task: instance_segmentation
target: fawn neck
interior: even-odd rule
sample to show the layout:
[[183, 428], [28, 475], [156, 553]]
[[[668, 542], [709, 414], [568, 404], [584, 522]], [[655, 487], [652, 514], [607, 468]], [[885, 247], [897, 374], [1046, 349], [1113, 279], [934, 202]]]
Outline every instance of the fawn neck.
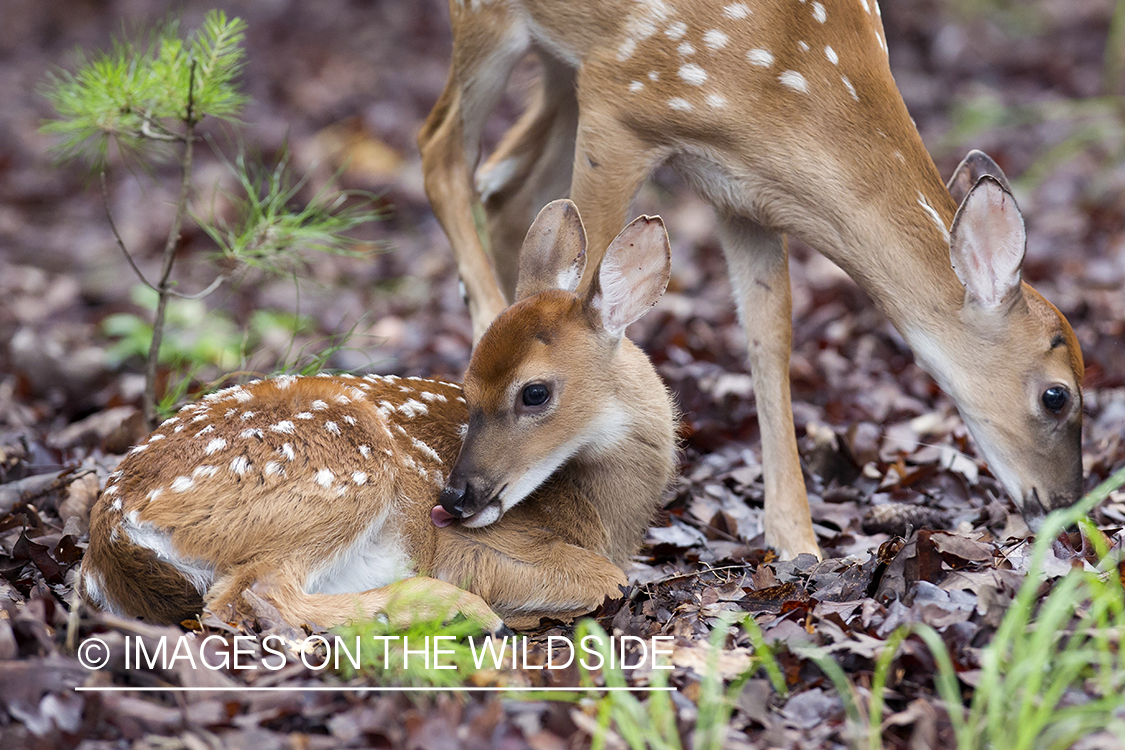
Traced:
[[666, 390], [643, 353], [627, 338], [620, 343], [613, 365], [617, 381], [613, 396], [602, 408], [606, 419], [614, 421], [615, 441], [607, 446], [592, 443], [578, 452], [561, 472], [562, 478], [571, 482], [596, 510], [606, 530], [604, 554], [619, 566], [624, 565], [635, 551], [637, 540], [643, 538], [662, 499], [662, 494], [675, 470], [675, 415]]

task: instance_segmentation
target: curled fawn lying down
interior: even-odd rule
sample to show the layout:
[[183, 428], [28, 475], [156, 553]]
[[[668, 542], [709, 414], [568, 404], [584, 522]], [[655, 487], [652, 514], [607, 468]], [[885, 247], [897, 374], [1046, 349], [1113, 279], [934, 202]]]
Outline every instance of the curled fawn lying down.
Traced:
[[89, 545], [80, 581], [85, 600], [103, 609], [156, 622], [175, 622], [197, 615], [205, 606], [228, 620], [250, 612], [241, 594], [250, 587], [275, 605], [289, 623], [329, 626], [386, 611], [396, 596], [408, 595], [414, 610], [386, 612], [396, 622], [459, 611], [489, 628], [534, 626], [543, 616], [566, 618], [589, 612], [627, 582], [620, 568], [639, 545], [675, 469], [675, 413], [668, 393], [644, 353], [622, 334], [661, 297], [669, 277], [669, 245], [661, 219], [641, 217], [624, 229], [607, 252], [597, 282], [582, 296], [574, 294], [586, 263], [584, 230], [573, 203], [558, 200], [542, 210], [523, 245], [517, 302], [495, 320], [472, 356], [463, 386], [434, 380], [380, 376], [280, 377], [234, 387], [208, 396], [169, 419], [123, 460], [92, 511]]
[[[419, 136], [426, 191], [457, 257], [477, 336], [503, 308], [514, 287], [519, 239], [543, 202], [568, 194], [581, 212], [589, 233], [590, 260], [580, 290], [589, 284], [601, 253], [624, 223], [639, 186], [658, 165], [667, 164], [715, 208], [738, 313], [744, 325], [761, 435], [766, 542], [786, 556], [818, 552], [797, 445], [789, 382], [792, 304], [785, 234], [802, 238], [847, 272], [896, 326], [922, 366], [955, 401], [979, 451], [1033, 528], [1047, 511], [1074, 503], [1083, 492], [1081, 441], [1083, 361], [1078, 341], [1064, 316], [1022, 278], [1025, 241], [1023, 220], [998, 166], [978, 151], [969, 154], [946, 189], [892, 79], [878, 0], [507, 0], [500, 2], [449, 2], [454, 45], [448, 82]], [[527, 110], [478, 170], [483, 126], [500, 99], [512, 70], [531, 52], [543, 64], [538, 91]], [[476, 232], [473, 206], [479, 197], [487, 218], [492, 258]]]

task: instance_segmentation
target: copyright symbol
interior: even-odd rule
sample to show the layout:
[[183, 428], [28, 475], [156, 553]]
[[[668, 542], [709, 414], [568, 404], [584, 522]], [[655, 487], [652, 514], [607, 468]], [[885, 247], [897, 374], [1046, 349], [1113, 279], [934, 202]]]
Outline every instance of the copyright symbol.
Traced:
[[98, 638], [87, 638], [79, 647], [77, 651], [77, 656], [78, 660], [83, 667], [92, 670], [97, 670], [105, 666], [110, 657], [110, 652], [106, 643], [102, 640]]

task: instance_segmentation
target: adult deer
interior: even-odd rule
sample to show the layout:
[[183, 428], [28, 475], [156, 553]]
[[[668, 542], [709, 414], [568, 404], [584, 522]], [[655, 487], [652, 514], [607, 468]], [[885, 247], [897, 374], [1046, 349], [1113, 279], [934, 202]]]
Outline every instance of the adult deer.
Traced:
[[660, 219], [639, 218], [622, 231], [606, 252], [597, 281], [582, 295], [574, 294], [587, 261], [581, 220], [570, 201], [556, 201], [541, 211], [523, 248], [516, 302], [493, 322], [473, 354], [462, 387], [440, 381], [389, 376], [278, 377], [214, 393], [168, 420], [123, 460], [92, 511], [90, 541], [79, 583], [86, 600], [101, 608], [158, 622], [176, 622], [197, 615], [205, 604], [230, 620], [253, 612], [242, 592], [255, 588], [294, 626], [309, 621], [328, 626], [385, 611], [398, 623], [459, 610], [489, 628], [534, 626], [541, 617], [569, 618], [590, 611], [627, 582], [620, 568], [639, 545], [675, 469], [675, 420], [670, 397], [646, 356], [624, 336], [625, 327], [655, 304], [667, 285], [670, 261], [667, 237]]
[[[748, 0], [739, 3], [696, 0], [453, 0], [450, 4], [454, 42], [450, 81], [419, 136], [427, 194], [454, 248], [478, 337], [512, 292], [519, 238], [537, 205], [569, 192], [585, 219], [592, 255], [582, 284], [587, 284], [645, 177], [659, 164], [668, 163], [715, 206], [741, 320], [748, 333], [749, 356], [762, 436], [766, 542], [785, 554], [818, 553], [795, 438], [788, 377], [791, 342], [791, 303], [785, 233], [801, 237], [845, 270], [876, 302], [912, 347], [920, 364], [953, 399], [992, 471], [1031, 522], [1050, 509], [1070, 504], [1081, 494], [1081, 353], [1072, 329], [1060, 312], [1020, 278], [1026, 240], [1022, 218], [998, 167], [977, 151], [965, 159], [951, 183], [964, 199], [959, 206], [942, 183], [893, 81], [876, 0]], [[543, 64], [538, 97], [476, 175], [475, 187], [487, 213], [495, 273], [474, 227], [472, 208], [481, 130], [513, 67], [531, 50]]]

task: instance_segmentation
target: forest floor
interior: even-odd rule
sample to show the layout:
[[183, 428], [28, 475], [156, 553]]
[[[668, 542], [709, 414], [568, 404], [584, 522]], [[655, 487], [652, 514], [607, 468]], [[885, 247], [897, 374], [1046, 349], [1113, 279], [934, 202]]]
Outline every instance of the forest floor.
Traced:
[[[812, 656], [829, 653], [865, 701], [887, 638], [903, 623], [926, 623], [942, 635], [967, 699], [980, 676], [982, 649], [992, 640], [1030, 565], [1030, 532], [976, 451], [952, 402], [916, 364], [898, 332], [841, 271], [799, 241], [792, 244], [794, 409], [814, 521], [825, 557], [779, 561], [763, 546], [760, 440], [745, 354], [711, 210], [662, 170], [638, 198], [637, 211], [665, 217], [674, 249], [669, 294], [628, 333], [652, 358], [683, 412], [680, 476], [630, 571], [629, 594], [594, 615], [611, 635], [673, 637], [666, 678], [679, 743], [744, 748], [835, 748], [857, 743], [848, 700]], [[141, 367], [102, 326], [114, 313], [140, 314], [132, 276], [115, 246], [95, 180], [76, 167], [56, 165], [38, 126], [53, 113], [37, 91], [49, 69], [75, 66], [75, 49], [104, 50], [125, 24], [163, 21], [165, 4], [139, 0], [63, 3], [5, 0], [0, 31], [0, 426], [0, 747], [167, 748], [501, 747], [546, 749], [587, 746], [610, 704], [596, 692], [576, 702], [493, 694], [434, 695], [301, 689], [329, 685], [375, 685], [387, 675], [347, 680], [292, 659], [281, 671], [129, 670], [119, 656], [99, 672], [82, 669], [67, 638], [100, 637], [119, 651], [126, 639], [177, 638], [186, 631], [125, 621], [84, 609], [68, 627], [73, 578], [85, 546], [90, 506], [124, 452], [143, 435], [139, 415]], [[306, 322], [295, 348], [312, 351], [349, 329], [353, 338], [327, 362], [330, 369], [459, 378], [470, 353], [470, 331], [451, 254], [423, 194], [415, 134], [444, 85], [450, 50], [447, 11], [440, 0], [370, 3], [230, 0], [223, 9], [248, 21], [243, 145], [269, 160], [288, 147], [292, 164], [319, 187], [339, 168], [343, 187], [377, 192], [392, 214], [359, 235], [386, 251], [369, 258], [326, 256], [309, 263], [304, 281], [248, 275], [207, 299], [207, 314], [173, 333], [196, 352], [231, 351], [226, 367], [268, 373], [295, 350], [278, 322], [298, 313]], [[944, 178], [970, 147], [989, 152], [1013, 179], [1029, 232], [1025, 277], [1069, 318], [1086, 356], [1084, 470], [1091, 489], [1125, 463], [1125, 112], [1106, 45], [1115, 4], [1106, 0], [1045, 0], [1030, 6], [910, 0], [883, 4], [895, 80]], [[890, 667], [881, 740], [890, 748], [953, 747], [955, 731], [935, 688], [935, 657], [918, 637], [910, 637]], [[176, 190], [172, 167], [149, 174], [114, 163], [109, 180], [111, 209], [142, 270], [155, 276]], [[176, 275], [187, 292], [204, 288], [215, 275], [208, 236], [186, 229]], [[1075, 533], [1049, 547], [1039, 596], [1093, 554]], [[473, 685], [576, 685], [573, 667], [559, 671], [495, 670], [473, 676]], [[754, 666], [752, 636], [723, 617], [751, 612], [782, 670], [783, 694]], [[1125, 545], [1125, 491], [1117, 490], [1091, 514], [1111, 545]], [[534, 68], [522, 68], [485, 134], [491, 146], [518, 112]], [[200, 211], [231, 177], [206, 146], [194, 179]], [[204, 622], [203, 633], [294, 636], [265, 610], [253, 623]], [[724, 738], [709, 734], [716, 675], [734, 685]], [[212, 686], [218, 693], [75, 692], [76, 686]], [[548, 625], [532, 636], [532, 663], [542, 663], [547, 636], [574, 635], [570, 626]], [[1125, 747], [1125, 738], [1095, 729], [1075, 747]], [[182, 2], [184, 27], [195, 28], [212, 3]], [[645, 686], [659, 678], [651, 669], [625, 670], [626, 685]], [[619, 722], [598, 740], [624, 748]], [[237, 357], [245, 331], [253, 329], [253, 356]], [[728, 631], [714, 652], [708, 644], [716, 627]], [[282, 692], [247, 692], [245, 686], [281, 686]], [[893, 524], [882, 521], [886, 506], [899, 506]]]

